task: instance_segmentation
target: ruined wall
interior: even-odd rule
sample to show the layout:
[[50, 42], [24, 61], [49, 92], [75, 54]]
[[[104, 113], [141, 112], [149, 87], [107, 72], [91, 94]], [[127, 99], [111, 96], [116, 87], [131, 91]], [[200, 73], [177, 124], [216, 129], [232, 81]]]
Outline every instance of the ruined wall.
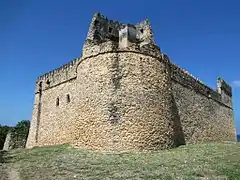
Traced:
[[[130, 42], [136, 42], [141, 46], [148, 44], [155, 44], [152, 31], [151, 26], [148, 20], [145, 20], [139, 23], [135, 24], [124, 24], [117, 21], [110, 20], [106, 17], [102, 15], [99, 13], [95, 13], [93, 17], [91, 22], [86, 40], [87, 41], [92, 41], [97, 42], [97, 44], [108, 41], [119, 42], [126, 40]], [[121, 46], [120, 42], [119, 45]]]
[[13, 148], [11, 146], [12, 137], [12, 133], [13, 132], [9, 131], [6, 136], [3, 148], [3, 150], [7, 151]]
[[[3, 150], [8, 150], [20, 148], [25, 148], [27, 140], [28, 134], [29, 133], [25, 131], [18, 131], [21, 129], [16, 129], [16, 127], [14, 127], [9, 130], [5, 139], [4, 146], [3, 145]], [[28, 129], [26, 130], [28, 131]]]
[[6, 137], [4, 144], [3, 150], [7, 150], [6, 151], [19, 148], [25, 148], [26, 142], [27, 141], [26, 136], [24, 137], [14, 134], [14, 132], [9, 131]]

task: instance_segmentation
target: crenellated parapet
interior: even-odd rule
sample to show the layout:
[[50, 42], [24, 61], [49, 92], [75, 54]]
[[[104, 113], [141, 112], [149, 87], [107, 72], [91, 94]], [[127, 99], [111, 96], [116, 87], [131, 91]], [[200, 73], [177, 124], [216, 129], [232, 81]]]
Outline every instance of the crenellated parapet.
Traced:
[[217, 85], [217, 90], [215, 90], [211, 88], [206, 85], [200, 80], [184, 69], [180, 67], [175, 64], [171, 63], [167, 56], [165, 55], [164, 54], [165, 59], [167, 59], [170, 63], [171, 74], [171, 78], [175, 81], [176, 81], [182, 85], [195, 91], [224, 105], [230, 108], [232, 108], [232, 98], [231, 100], [232, 92], [231, 88], [222, 78], [218, 78]]
[[38, 77], [36, 82], [36, 86], [35, 93], [38, 93], [40, 88], [43, 90], [53, 87], [57, 85], [65, 82], [72, 79], [76, 78], [76, 67], [81, 58], [77, 58], [62, 66], [61, 67], [46, 73], [43, 75]]

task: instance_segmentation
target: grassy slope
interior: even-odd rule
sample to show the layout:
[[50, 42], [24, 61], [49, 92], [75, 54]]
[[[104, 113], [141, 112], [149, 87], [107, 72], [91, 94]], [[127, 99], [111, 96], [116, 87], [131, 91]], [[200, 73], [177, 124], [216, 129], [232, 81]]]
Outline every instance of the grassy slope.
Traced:
[[[6, 167], [17, 170], [20, 175], [21, 179], [60, 179], [95, 179], [93, 180], [102, 179], [175, 179], [240, 179], [240, 143], [226, 143], [222, 144], [218, 143], [182, 146], [181, 147], [169, 150], [154, 152], [111, 153], [102, 153], [81, 149], [74, 149], [67, 145], [53, 146], [52, 147], [36, 148], [29, 150], [19, 150], [11, 151], [3, 155], [2, 166], [0, 162], [0, 169], [5, 169]], [[0, 171], [2, 175], [5, 173]]]

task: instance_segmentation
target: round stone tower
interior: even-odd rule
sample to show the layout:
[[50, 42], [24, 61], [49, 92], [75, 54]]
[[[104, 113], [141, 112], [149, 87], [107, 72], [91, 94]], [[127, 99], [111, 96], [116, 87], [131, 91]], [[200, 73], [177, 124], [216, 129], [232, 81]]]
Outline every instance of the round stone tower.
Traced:
[[129, 150], [153, 150], [169, 148], [179, 144], [177, 138], [178, 126], [175, 122], [175, 117], [170, 75], [169, 63], [167, 58], [161, 53], [159, 48], [154, 43], [152, 30], [148, 21], [144, 21], [136, 25], [122, 24], [112, 21], [97, 13], [94, 15], [86, 41], [83, 48], [83, 55], [81, 60], [77, 66], [77, 77], [76, 82], [78, 109], [77, 120], [75, 128], [73, 132], [73, 144], [76, 146], [83, 146], [94, 149], [107, 151], [118, 150], [122, 151]]

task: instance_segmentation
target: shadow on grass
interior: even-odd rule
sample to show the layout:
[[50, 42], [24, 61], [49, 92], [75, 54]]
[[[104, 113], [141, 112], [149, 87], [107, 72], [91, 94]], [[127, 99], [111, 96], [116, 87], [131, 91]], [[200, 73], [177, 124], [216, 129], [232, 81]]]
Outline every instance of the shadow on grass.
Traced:
[[4, 163], [4, 155], [6, 152], [7, 151], [1, 150], [0, 151], [0, 163]]
[[1, 150], [0, 151], [0, 163], [6, 163], [10, 162], [10, 161], [12, 158], [13, 157], [7, 156], [7, 151]]

